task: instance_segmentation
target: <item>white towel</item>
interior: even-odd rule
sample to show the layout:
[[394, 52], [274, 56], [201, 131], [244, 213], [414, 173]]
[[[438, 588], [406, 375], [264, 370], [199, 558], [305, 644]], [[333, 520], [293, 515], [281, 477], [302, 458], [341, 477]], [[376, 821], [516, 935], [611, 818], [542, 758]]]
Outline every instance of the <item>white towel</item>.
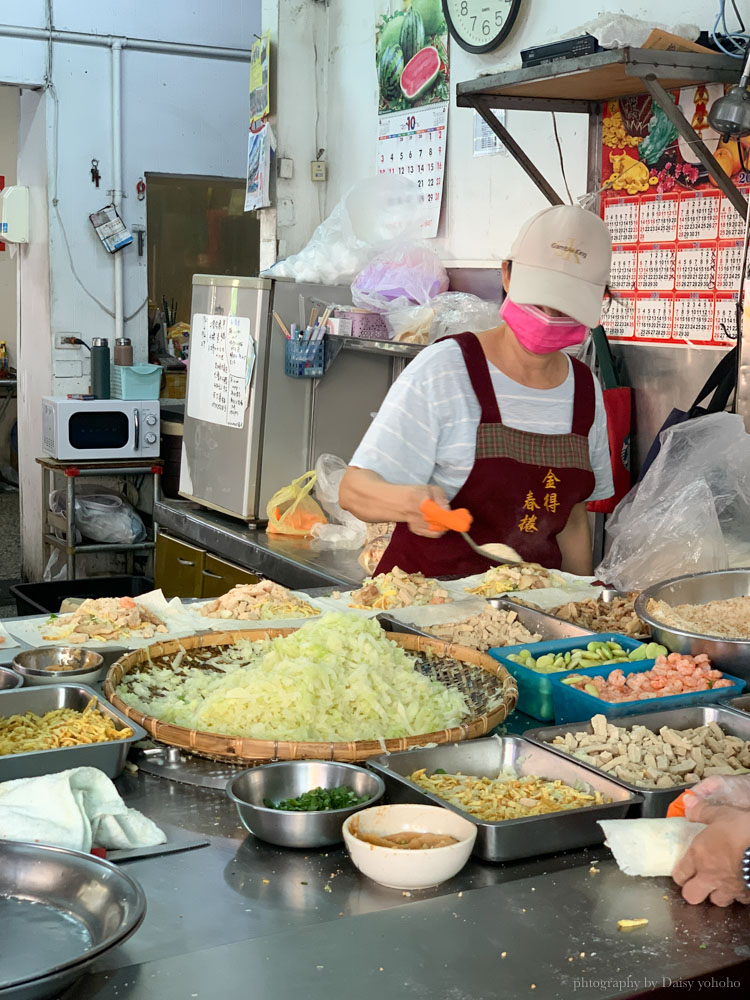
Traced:
[[157, 845], [166, 842], [166, 836], [151, 820], [136, 810], [127, 807], [110, 779], [101, 771], [92, 767], [80, 767], [58, 773], [0, 783], [0, 839], [38, 843], [87, 852], [94, 846], [109, 849], [127, 849]]

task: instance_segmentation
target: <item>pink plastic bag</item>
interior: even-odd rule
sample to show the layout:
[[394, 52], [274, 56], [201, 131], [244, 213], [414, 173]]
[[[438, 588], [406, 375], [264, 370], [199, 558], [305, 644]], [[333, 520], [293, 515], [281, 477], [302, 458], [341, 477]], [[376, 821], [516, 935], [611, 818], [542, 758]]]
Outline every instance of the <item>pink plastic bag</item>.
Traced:
[[423, 245], [408, 242], [397, 244], [377, 255], [357, 276], [351, 286], [353, 302], [357, 307], [383, 312], [414, 305], [424, 305], [437, 295], [447, 290], [449, 283], [448, 275], [440, 260], [434, 252]]

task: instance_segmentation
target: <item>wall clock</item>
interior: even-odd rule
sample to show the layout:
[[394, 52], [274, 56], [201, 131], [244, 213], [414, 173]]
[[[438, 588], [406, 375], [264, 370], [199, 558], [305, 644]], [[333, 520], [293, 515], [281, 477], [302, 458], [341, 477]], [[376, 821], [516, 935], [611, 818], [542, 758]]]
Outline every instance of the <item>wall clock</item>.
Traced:
[[520, 10], [521, 0], [442, 0], [443, 11], [451, 34], [461, 47], [470, 52], [479, 53], [490, 51], [499, 46], [507, 36], [512, 28]]

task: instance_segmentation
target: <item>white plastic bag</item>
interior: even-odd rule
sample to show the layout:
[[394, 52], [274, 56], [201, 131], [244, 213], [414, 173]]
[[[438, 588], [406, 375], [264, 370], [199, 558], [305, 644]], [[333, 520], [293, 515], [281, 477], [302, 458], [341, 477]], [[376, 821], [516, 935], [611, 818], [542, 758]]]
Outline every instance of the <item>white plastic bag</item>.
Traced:
[[661, 451], [641, 482], [624, 497], [608, 522], [606, 530], [612, 545], [596, 570], [598, 578], [621, 590], [640, 590], [662, 580], [688, 573], [725, 569], [733, 565], [747, 565], [750, 534], [750, 441], [741, 416], [722, 412], [689, 420], [661, 432]]
[[[125, 499], [101, 486], [88, 486], [84, 484], [76, 488], [75, 515], [76, 534], [95, 542], [114, 544], [133, 544], [144, 540], [146, 536], [146, 527], [135, 509]], [[65, 515], [67, 506], [65, 490], [58, 490], [51, 493], [49, 499], [49, 506], [51, 511]]]
[[364, 545], [367, 534], [367, 524], [342, 508], [338, 501], [340, 484], [348, 465], [339, 457], [329, 454], [322, 454], [316, 462], [315, 471], [317, 476], [314, 489], [315, 497], [326, 512], [330, 523], [314, 525], [311, 532], [315, 542], [315, 547], [321, 549], [359, 549]]
[[484, 300], [473, 294], [460, 292], [444, 292], [434, 297], [427, 305], [389, 311], [385, 317], [394, 340], [422, 344], [432, 344], [438, 339], [468, 331], [478, 333], [499, 326], [499, 302]]
[[305, 248], [262, 273], [264, 277], [291, 278], [299, 282], [311, 282], [332, 285], [349, 283], [389, 240], [408, 240], [418, 238], [426, 219], [426, 210], [417, 185], [408, 179], [389, 175], [376, 175], [355, 185], [316, 230]]

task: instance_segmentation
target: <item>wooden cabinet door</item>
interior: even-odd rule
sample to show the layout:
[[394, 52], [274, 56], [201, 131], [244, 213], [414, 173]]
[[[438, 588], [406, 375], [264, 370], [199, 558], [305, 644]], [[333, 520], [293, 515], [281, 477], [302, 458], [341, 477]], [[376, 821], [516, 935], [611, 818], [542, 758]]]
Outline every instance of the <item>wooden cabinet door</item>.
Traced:
[[155, 560], [155, 586], [162, 589], [167, 598], [177, 597], [192, 598], [201, 597], [202, 577], [207, 553], [202, 549], [162, 533], [157, 537]]
[[247, 570], [207, 553], [202, 573], [202, 579], [201, 596], [205, 598], [217, 597], [221, 596], [238, 584], [259, 582], [260, 577]]

